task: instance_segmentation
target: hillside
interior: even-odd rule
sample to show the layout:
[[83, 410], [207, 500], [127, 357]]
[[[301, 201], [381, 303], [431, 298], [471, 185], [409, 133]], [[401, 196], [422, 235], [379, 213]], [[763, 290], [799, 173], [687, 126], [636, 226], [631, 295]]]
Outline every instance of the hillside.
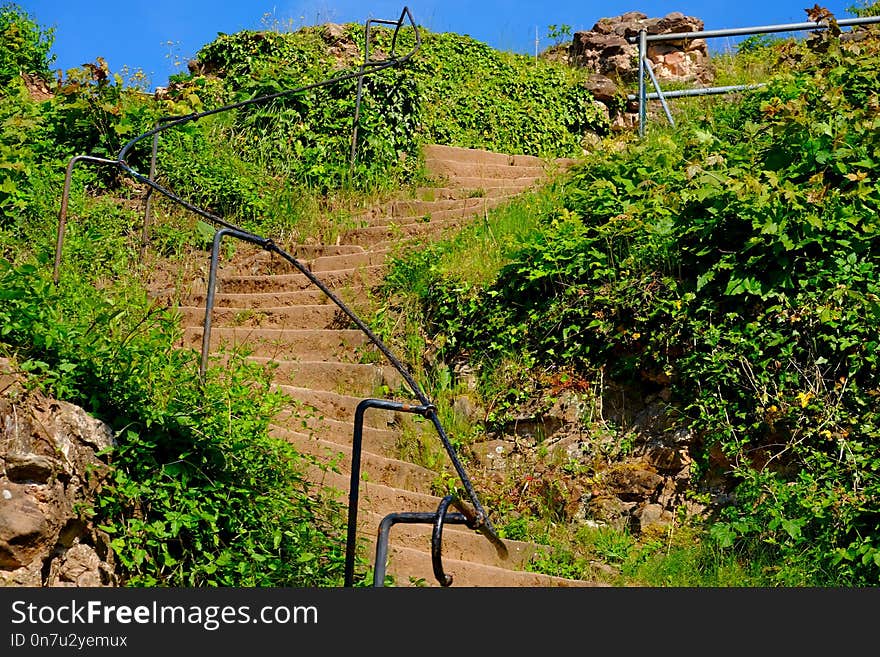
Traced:
[[[350, 159], [362, 30], [354, 25], [220, 36], [161, 95], [144, 95], [98, 62], [52, 80], [45, 60], [48, 35], [24, 13], [6, 9], [31, 40], [18, 50], [29, 56], [2, 68], [0, 215], [2, 353], [32, 388], [81, 406], [113, 428], [119, 443], [105, 454], [113, 473], [94, 502], [94, 519], [117, 556], [122, 583], [133, 586], [340, 586], [346, 564], [346, 490], [355, 406], [366, 394], [423, 406], [422, 416], [368, 421], [361, 485], [372, 527], [397, 504], [428, 513], [444, 499], [474, 501], [446, 458], [461, 459], [488, 511], [491, 528], [518, 558], [499, 568], [463, 528], [447, 528], [448, 557], [462, 585], [875, 585], [880, 571], [876, 538], [877, 318], [877, 66], [880, 50], [874, 30], [820, 32], [803, 42], [779, 41], [757, 46], [772, 73], [761, 90], [724, 101], [681, 103], [677, 128], [657, 128], [645, 140], [611, 131], [577, 68], [493, 51], [465, 36], [425, 33], [414, 57], [365, 77], [354, 161]], [[427, 535], [395, 530], [388, 573], [395, 586], [433, 584]], [[65, 168], [75, 154], [114, 159], [126, 144], [124, 166], [79, 166], [72, 177], [61, 277], [54, 282], [51, 265]], [[212, 242], [223, 224], [245, 231], [250, 244], [226, 240], [220, 252], [209, 367], [199, 358]], [[156, 182], [182, 199], [153, 193], [142, 173], [151, 170], [148, 131], [171, 114], [179, 119], [157, 139]], [[376, 31], [376, 58], [399, 56], [416, 45], [413, 29], [403, 26], [392, 53], [392, 30]], [[369, 586], [373, 569], [368, 523], [354, 585]], [[432, 424], [448, 429], [449, 450], [427, 435]], [[141, 244], [145, 202], [150, 207], [149, 243]], [[484, 159], [454, 161], [451, 152]]]

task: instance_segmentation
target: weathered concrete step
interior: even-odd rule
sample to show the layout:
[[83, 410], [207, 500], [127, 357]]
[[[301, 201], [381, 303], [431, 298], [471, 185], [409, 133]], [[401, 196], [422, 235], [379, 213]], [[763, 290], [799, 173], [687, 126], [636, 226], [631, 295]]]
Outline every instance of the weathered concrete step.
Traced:
[[[211, 316], [212, 327], [245, 327], [287, 329], [313, 329], [352, 328], [351, 320], [334, 304], [322, 304], [318, 305], [303, 305], [283, 307], [245, 308], [236, 307], [214, 306]], [[204, 325], [205, 307], [183, 306], [178, 308], [183, 326]]]
[[343, 237], [346, 242], [383, 248], [387, 245], [412, 238], [420, 238], [431, 235], [441, 236], [447, 231], [458, 228], [474, 220], [474, 215], [451, 218], [398, 225], [375, 226], [353, 229], [347, 232]]
[[330, 270], [334, 270], [354, 268], [358, 268], [366, 266], [379, 266], [383, 265], [389, 252], [388, 250], [372, 250], [372, 249], [353, 254], [334, 256], [324, 256], [309, 262], [311, 270], [316, 273], [321, 273]]
[[[231, 262], [223, 262], [220, 266], [220, 273], [230, 271], [237, 274], [268, 274], [282, 266], [292, 271], [297, 270], [287, 259], [272, 251], [267, 251], [256, 246], [247, 244], [238, 246], [234, 257]], [[319, 258], [346, 255], [356, 255], [364, 251], [361, 247], [351, 244], [288, 244], [290, 245], [278, 245], [289, 254], [303, 263]], [[265, 271], [266, 267], [270, 267], [270, 271]]]
[[[303, 387], [279, 384], [272, 385], [288, 396], [314, 411], [317, 415], [344, 422], [354, 422], [356, 408], [365, 397]], [[364, 425], [376, 428], [387, 429], [392, 424], [406, 421], [397, 417], [411, 414], [388, 410], [368, 408], [364, 414]]]
[[[251, 247], [241, 253], [237, 253], [233, 259], [222, 264], [219, 271], [221, 277], [225, 275], [258, 275], [292, 273], [299, 271], [296, 266], [278, 254], [255, 247]], [[348, 244], [326, 245], [308, 245], [294, 244], [288, 247], [287, 252], [308, 268], [316, 260], [326, 258], [349, 257], [356, 258], [360, 254], [365, 253], [363, 247]], [[326, 269], [344, 269], [347, 267], [330, 267]]]
[[[384, 485], [368, 481], [360, 481], [358, 491], [358, 513], [372, 513], [384, 517], [390, 513], [411, 512], [436, 512], [442, 498], [433, 495]], [[349, 476], [330, 470], [312, 470], [309, 477], [313, 484], [325, 488], [325, 494], [348, 506], [350, 480]]]
[[504, 188], [511, 192], [517, 193], [532, 189], [542, 180], [542, 177], [532, 176], [528, 176], [506, 179], [488, 179], [484, 177], [474, 176], [467, 177], [461, 176], [453, 178], [454, 185], [467, 189], [479, 190], [488, 185], [490, 185]]
[[[250, 355], [268, 357], [284, 360], [333, 360], [347, 362], [359, 362], [363, 354], [373, 350], [372, 344], [362, 331], [355, 329], [283, 329], [236, 327], [212, 327], [209, 346], [212, 352], [223, 350], [244, 349]], [[202, 326], [191, 326], [184, 329], [183, 344], [201, 351], [203, 330]]]
[[472, 213], [479, 211], [488, 203], [498, 204], [504, 201], [503, 197], [467, 196], [463, 198], [440, 198], [431, 201], [414, 199], [406, 200], [397, 200], [382, 206], [375, 207], [354, 217], [355, 221], [369, 222], [373, 225], [377, 225], [380, 221], [390, 222], [396, 219], [411, 217], [435, 216], [436, 213], [451, 210], [467, 210], [472, 209]]
[[[360, 458], [360, 481], [370, 482], [393, 488], [397, 488], [424, 494], [432, 494], [432, 489], [439, 476], [437, 473], [420, 466], [385, 455], [375, 453], [364, 450], [362, 444]], [[330, 442], [304, 433], [290, 431], [279, 435], [303, 454], [309, 454], [320, 463], [333, 466], [335, 471], [350, 479], [352, 462], [352, 446]], [[313, 480], [318, 470], [313, 470], [309, 476]]]
[[[466, 560], [504, 568], [523, 569], [533, 556], [539, 553], [548, 551], [549, 547], [521, 541], [503, 540], [507, 555], [498, 551], [493, 543], [482, 534], [463, 525], [450, 523], [443, 526], [442, 554], [445, 559]], [[388, 535], [388, 546], [411, 548], [423, 551], [430, 551], [433, 526], [429, 524], [415, 523], [396, 523], [391, 526]], [[375, 562], [375, 539], [384, 516], [359, 510], [358, 517], [359, 529], [371, 543], [372, 549], [370, 561]], [[450, 508], [450, 512], [456, 512], [455, 508]]]
[[482, 163], [512, 166], [543, 166], [544, 160], [536, 156], [499, 153], [486, 150], [434, 144], [428, 144], [423, 147], [422, 151], [426, 164], [436, 160], [451, 160], [464, 163]]
[[[525, 571], [503, 568], [497, 566], [449, 558], [444, 558], [442, 562], [444, 573], [453, 577], [452, 587], [582, 587], [605, 586], [598, 583], [564, 578]], [[389, 547], [386, 574], [394, 577], [394, 587], [422, 586], [441, 587], [433, 572], [433, 562], [430, 552], [403, 547]]]
[[[355, 269], [383, 264], [385, 253], [368, 250], [359, 245], [347, 245], [359, 250], [353, 252], [321, 256], [300, 261], [310, 271], [317, 274], [323, 279], [323, 272]], [[263, 252], [253, 256], [242, 262], [232, 262], [221, 273], [221, 277], [242, 276], [257, 276], [294, 274], [302, 273], [287, 261], [271, 253]]]
[[[218, 291], [225, 294], [279, 291], [293, 291], [306, 289], [316, 285], [302, 272], [295, 273], [260, 275], [238, 275], [224, 276], [218, 279]], [[315, 276], [326, 286], [331, 289], [342, 287], [368, 287], [373, 285], [381, 279], [385, 269], [380, 265], [370, 265], [363, 267], [355, 267], [347, 269], [323, 271]]]
[[[354, 426], [352, 421], [344, 421], [312, 415], [294, 410], [280, 412], [270, 427], [270, 435], [283, 437], [290, 431], [314, 436], [335, 444], [351, 445], [353, 442]], [[361, 442], [363, 449], [378, 454], [395, 454], [401, 433], [387, 421], [394, 419], [387, 415], [385, 425], [377, 427], [365, 424], [362, 431]]]
[[499, 206], [507, 199], [498, 198], [476, 199], [464, 206], [404, 215], [368, 217], [362, 218], [360, 227], [368, 227], [398, 225], [423, 222], [429, 220], [433, 221], [454, 219], [460, 217], [467, 217], [480, 216], [487, 211]]
[[528, 177], [538, 179], [543, 177], [546, 172], [543, 163], [534, 165], [512, 164], [502, 164], [491, 162], [461, 162], [455, 160], [434, 158], [426, 162], [426, 170], [430, 176], [442, 180], [455, 180], [463, 178], [483, 178], [497, 180], [507, 180]]
[[415, 198], [422, 201], [433, 202], [440, 200], [449, 200], [473, 198], [494, 198], [509, 199], [517, 194], [517, 190], [508, 186], [501, 186], [489, 184], [479, 188], [470, 188], [443, 186], [419, 187], [415, 189], [414, 194]]
[[[310, 289], [280, 292], [276, 291], [260, 293], [237, 293], [233, 294], [215, 293], [214, 302], [215, 307], [229, 307], [246, 309], [283, 307], [303, 305], [313, 305], [326, 304], [335, 306], [331, 299], [319, 288], [315, 287]], [[190, 306], [201, 306], [203, 309], [206, 302], [206, 295], [203, 291], [187, 295], [186, 304]]]
[[347, 363], [328, 361], [292, 361], [272, 359], [261, 357], [248, 357], [252, 361], [261, 364], [271, 373], [273, 381], [280, 384], [359, 395], [367, 397], [383, 393], [382, 389], [395, 390], [402, 385], [403, 380], [399, 372], [392, 367], [365, 363]]

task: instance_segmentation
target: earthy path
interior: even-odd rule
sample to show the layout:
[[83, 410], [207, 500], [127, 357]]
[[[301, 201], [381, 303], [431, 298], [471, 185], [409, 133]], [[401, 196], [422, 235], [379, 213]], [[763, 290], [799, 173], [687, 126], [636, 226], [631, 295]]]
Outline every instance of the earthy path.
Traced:
[[[324, 485], [336, 489], [347, 504], [355, 407], [364, 397], [385, 397], [382, 389], [399, 390], [400, 376], [328, 297], [288, 263], [264, 251], [220, 268], [210, 335], [212, 348], [247, 344], [255, 361], [277, 363], [274, 382], [299, 404], [277, 418], [272, 432], [294, 443], [302, 452], [338, 462], [338, 473], [315, 468], [311, 476]], [[438, 186], [418, 190], [415, 199], [399, 200], [360, 215], [356, 227], [341, 235], [336, 244], [299, 246], [287, 249], [358, 313], [368, 310], [368, 289], [381, 279], [387, 254], [408, 238], [431, 238], [461, 225], [541, 182], [550, 173], [545, 162], [537, 158], [431, 145], [426, 150], [426, 163]], [[436, 511], [441, 499], [431, 491], [439, 473], [396, 458], [401, 431], [414, 425], [413, 416], [369, 408], [365, 415], [359, 509], [359, 533], [369, 541], [371, 562], [380, 521], [389, 513]], [[545, 576], [521, 570], [537, 546], [507, 540], [508, 559], [501, 559], [487, 538], [461, 525], [446, 524], [443, 531], [443, 569], [454, 577], [452, 586], [532, 587], [537, 586], [588, 586], [592, 583]], [[395, 524], [390, 530], [387, 571], [396, 586], [440, 586], [433, 574], [431, 556], [431, 524]], [[182, 308], [186, 344], [200, 351], [202, 345], [205, 293], [191, 295]]]

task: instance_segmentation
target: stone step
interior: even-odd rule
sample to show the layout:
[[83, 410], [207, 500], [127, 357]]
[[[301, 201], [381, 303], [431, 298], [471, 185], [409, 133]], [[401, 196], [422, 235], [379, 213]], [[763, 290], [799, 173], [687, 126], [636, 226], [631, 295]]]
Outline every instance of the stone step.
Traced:
[[431, 202], [439, 200], [449, 200], [473, 198], [488, 198], [511, 199], [517, 195], [517, 190], [508, 186], [491, 185], [491, 181], [486, 181], [487, 185], [477, 188], [447, 187], [418, 187], [414, 192], [415, 199]]
[[[356, 408], [366, 397], [323, 390], [317, 390], [305, 387], [274, 383], [273, 387], [279, 390], [292, 399], [303, 405], [307, 409], [312, 409], [313, 415], [345, 422], [354, 422]], [[406, 422], [405, 416], [413, 414], [368, 407], [364, 414], [364, 426], [385, 429], [396, 424], [398, 426]], [[407, 401], [403, 403], [414, 403]]]
[[[312, 273], [320, 274], [323, 281], [323, 272], [329, 272], [355, 269], [383, 264], [385, 255], [382, 251], [366, 250], [362, 245], [350, 245], [359, 248], [357, 252], [334, 255], [326, 255], [300, 261]], [[273, 253], [261, 252], [243, 262], [231, 263], [221, 271], [220, 277], [249, 276], [284, 275], [302, 273], [291, 264]]]
[[[212, 327], [209, 346], [211, 352], [242, 350], [249, 355], [267, 357], [283, 360], [332, 360], [344, 362], [360, 362], [363, 356], [373, 350], [373, 345], [362, 331], [355, 329], [282, 329], [239, 327]], [[202, 350], [202, 326], [185, 327], [182, 338], [183, 346]]]
[[354, 221], [366, 222], [370, 225], [378, 225], [381, 221], [388, 222], [403, 218], [418, 218], [449, 210], [470, 211], [472, 213], [481, 212], [488, 203], [492, 206], [502, 203], [505, 199], [499, 196], [493, 197], [469, 196], [462, 198], [440, 198], [432, 201], [414, 199], [394, 201], [385, 205], [372, 208], [355, 216]]
[[[362, 513], [372, 513], [383, 517], [390, 513], [411, 512], [435, 512], [440, 504], [441, 498], [431, 494], [393, 487], [369, 481], [360, 481], [358, 491], [358, 516]], [[324, 488], [328, 497], [348, 507], [350, 479], [347, 475], [329, 470], [309, 470], [309, 478], [314, 485]]]
[[[349, 445], [353, 443], [354, 430], [353, 419], [346, 421], [310, 415], [304, 412], [289, 409], [278, 414], [270, 428], [271, 435], [281, 437], [292, 431], [311, 435], [336, 444]], [[362, 428], [361, 441], [362, 449], [379, 454], [395, 454], [400, 436], [399, 431], [392, 422], [379, 427], [366, 425]]]
[[479, 190], [488, 184], [495, 186], [504, 188], [513, 194], [524, 192], [533, 189], [542, 179], [539, 177], [527, 176], [505, 179], [488, 179], [478, 176], [472, 176], [466, 177], [457, 177], [452, 181], [457, 186], [467, 189]]
[[[332, 300], [319, 288], [315, 288], [292, 291], [276, 291], [257, 293], [216, 293], [214, 297], [214, 306], [246, 309], [286, 307], [302, 305], [315, 305], [326, 304], [335, 306]], [[185, 300], [186, 305], [204, 307], [207, 295], [203, 292], [188, 294]], [[344, 295], [344, 289], [339, 294]], [[334, 294], [338, 293], [334, 289]]]
[[544, 177], [546, 173], [543, 163], [531, 166], [503, 164], [491, 162], [461, 162], [445, 159], [434, 159], [426, 162], [426, 170], [430, 176], [439, 180], [447, 180], [454, 181], [459, 179], [476, 178], [492, 179], [497, 181], [527, 178], [540, 179]]
[[[277, 253], [260, 248], [254, 245], [244, 243], [237, 246], [234, 257], [230, 260], [221, 261], [219, 268], [220, 277], [226, 274], [233, 275], [257, 275], [281, 273], [292, 273], [298, 271], [294, 264]], [[355, 256], [364, 253], [364, 248], [356, 245], [341, 244], [335, 245], [311, 244], [298, 244], [294, 243], [286, 246], [278, 245], [305, 266], [318, 258], [344, 256]]]
[[[319, 305], [304, 305], [281, 307], [250, 308], [228, 307], [215, 305], [212, 310], [211, 319], [212, 328], [223, 327], [243, 327], [285, 329], [312, 329], [353, 328], [352, 321], [334, 304], [321, 304]], [[205, 308], [196, 306], [182, 306], [177, 309], [181, 314], [181, 322], [183, 326], [204, 326]]]
[[[549, 547], [521, 541], [503, 540], [506, 552], [500, 552], [486, 536], [463, 525], [450, 523], [443, 526], [442, 543], [442, 554], [444, 559], [467, 560], [503, 568], [524, 569], [532, 557], [541, 552], [549, 552]], [[388, 546], [409, 548], [430, 552], [433, 527], [429, 524], [399, 522], [392, 525], [388, 534]], [[375, 543], [380, 525], [384, 517], [374, 513], [358, 512], [358, 524], [371, 546], [370, 562], [375, 563]], [[450, 507], [450, 512], [456, 512], [455, 507]]]
[[463, 163], [481, 163], [512, 166], [525, 166], [529, 167], [540, 166], [544, 165], [544, 160], [536, 156], [499, 153], [485, 150], [434, 144], [424, 145], [422, 151], [426, 163], [436, 160], [450, 160]]
[[[425, 494], [432, 494], [434, 485], [439, 479], [439, 474], [423, 467], [382, 454], [366, 451], [361, 444], [360, 478], [361, 482], [370, 482], [393, 488], [398, 488]], [[352, 446], [335, 443], [304, 433], [288, 431], [277, 435], [293, 445], [300, 453], [310, 455], [325, 466], [331, 465], [335, 472], [345, 476], [350, 481], [352, 461]], [[308, 474], [312, 480], [317, 476], [323, 476], [323, 472], [318, 475], [319, 467], [315, 466]]]
[[[442, 565], [444, 573], [452, 577], [451, 588], [476, 587], [525, 587], [529, 588], [544, 587], [582, 587], [605, 586], [598, 583], [570, 579], [526, 571], [503, 568], [497, 566], [450, 558], [442, 558]], [[391, 547], [388, 551], [386, 574], [392, 577], [394, 587], [424, 586], [429, 587], [441, 587], [434, 574], [432, 557], [429, 551], [403, 547]]]
[[380, 249], [380, 250], [371, 249], [355, 254], [335, 256], [324, 256], [316, 259], [310, 262], [310, 267], [312, 272], [321, 273], [330, 270], [336, 270], [354, 268], [358, 268], [366, 266], [379, 266], [383, 265], [389, 251]]
[[366, 217], [361, 219], [360, 227], [368, 227], [398, 225], [402, 225], [427, 221], [448, 220], [463, 217], [483, 216], [485, 212], [502, 204], [506, 199], [499, 198], [489, 199], [479, 198], [463, 206], [424, 212], [420, 214], [415, 213], [406, 215]]
[[[217, 293], [236, 294], [256, 292], [294, 291], [306, 289], [316, 285], [303, 272], [294, 272], [281, 274], [261, 275], [226, 275], [217, 279]], [[323, 271], [315, 276], [329, 289], [344, 287], [370, 287], [380, 281], [384, 273], [384, 269], [380, 264], [339, 270]]]
[[474, 215], [445, 219], [433, 220], [399, 225], [373, 226], [349, 230], [344, 236], [346, 242], [354, 243], [377, 248], [385, 248], [389, 245], [416, 238], [420, 239], [430, 235], [439, 238], [447, 232], [461, 227], [474, 220]]
[[249, 360], [263, 365], [276, 383], [320, 390], [340, 392], [367, 397], [387, 394], [387, 391], [396, 390], [403, 385], [403, 379], [399, 372], [391, 366], [361, 363], [348, 363], [318, 360], [314, 361], [300, 361], [282, 360], [251, 356]]

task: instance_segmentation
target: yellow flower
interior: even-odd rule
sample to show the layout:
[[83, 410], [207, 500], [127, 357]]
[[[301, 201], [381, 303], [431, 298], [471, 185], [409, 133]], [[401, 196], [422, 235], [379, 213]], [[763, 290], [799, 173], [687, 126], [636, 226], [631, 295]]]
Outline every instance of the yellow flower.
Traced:
[[797, 394], [797, 398], [800, 403], [801, 408], [805, 408], [808, 404], [812, 397], [814, 396], [812, 392], [802, 392]]

